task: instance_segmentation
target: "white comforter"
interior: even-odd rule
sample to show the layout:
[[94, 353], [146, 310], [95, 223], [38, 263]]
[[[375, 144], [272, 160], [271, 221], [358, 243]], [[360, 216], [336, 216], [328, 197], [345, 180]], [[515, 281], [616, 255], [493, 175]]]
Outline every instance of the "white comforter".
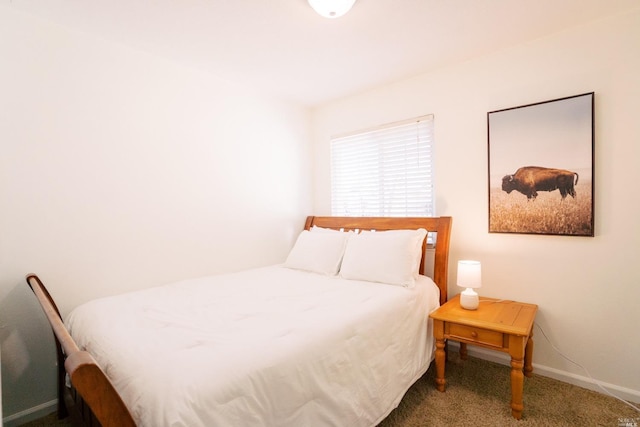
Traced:
[[294, 426], [372, 426], [382, 420], [399, 402], [406, 391], [426, 370], [432, 358], [433, 346], [431, 330], [427, 328], [428, 313], [438, 306], [438, 289], [430, 279], [422, 277], [414, 288], [340, 279], [273, 266], [239, 273], [202, 278], [93, 301], [76, 308], [68, 317], [67, 324], [78, 345], [92, 354], [111, 379], [139, 426]]

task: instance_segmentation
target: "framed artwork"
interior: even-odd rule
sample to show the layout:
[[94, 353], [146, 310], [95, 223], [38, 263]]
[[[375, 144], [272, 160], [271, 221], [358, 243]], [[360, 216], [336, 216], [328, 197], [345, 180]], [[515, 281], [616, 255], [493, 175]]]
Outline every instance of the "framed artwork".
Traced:
[[580, 236], [594, 236], [594, 92], [495, 111], [487, 113], [488, 131], [489, 233], [511, 233]]

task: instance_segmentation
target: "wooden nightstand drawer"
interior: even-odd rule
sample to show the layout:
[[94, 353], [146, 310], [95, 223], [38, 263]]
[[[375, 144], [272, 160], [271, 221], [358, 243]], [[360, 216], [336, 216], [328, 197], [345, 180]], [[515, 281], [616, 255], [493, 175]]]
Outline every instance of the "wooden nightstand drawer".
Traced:
[[469, 341], [500, 348], [503, 347], [503, 335], [502, 333], [481, 328], [451, 323], [447, 323], [445, 333], [452, 339], [460, 338]]

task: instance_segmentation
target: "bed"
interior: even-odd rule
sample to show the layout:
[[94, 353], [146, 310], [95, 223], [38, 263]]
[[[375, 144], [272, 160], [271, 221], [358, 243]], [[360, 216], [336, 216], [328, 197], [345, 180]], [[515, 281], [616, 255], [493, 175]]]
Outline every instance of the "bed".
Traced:
[[[59, 414], [64, 416], [68, 407], [77, 423], [108, 426], [210, 426], [214, 425], [273, 426], [375, 426], [397, 406], [408, 388], [425, 372], [433, 359], [434, 345], [428, 314], [446, 300], [450, 218], [390, 218], [308, 217], [304, 227], [284, 264], [184, 281], [92, 301], [75, 308], [63, 321], [54, 301], [39, 277], [31, 273], [26, 279], [42, 306], [56, 337], [59, 361]], [[423, 275], [426, 265], [433, 279]]]

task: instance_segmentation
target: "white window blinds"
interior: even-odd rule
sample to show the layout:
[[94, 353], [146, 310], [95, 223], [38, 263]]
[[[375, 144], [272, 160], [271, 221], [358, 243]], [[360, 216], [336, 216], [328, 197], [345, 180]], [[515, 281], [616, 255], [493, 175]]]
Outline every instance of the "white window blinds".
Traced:
[[433, 174], [433, 114], [332, 139], [331, 144], [332, 188], [332, 214], [338, 216], [382, 216], [395, 217], [418, 216], [435, 216]]

